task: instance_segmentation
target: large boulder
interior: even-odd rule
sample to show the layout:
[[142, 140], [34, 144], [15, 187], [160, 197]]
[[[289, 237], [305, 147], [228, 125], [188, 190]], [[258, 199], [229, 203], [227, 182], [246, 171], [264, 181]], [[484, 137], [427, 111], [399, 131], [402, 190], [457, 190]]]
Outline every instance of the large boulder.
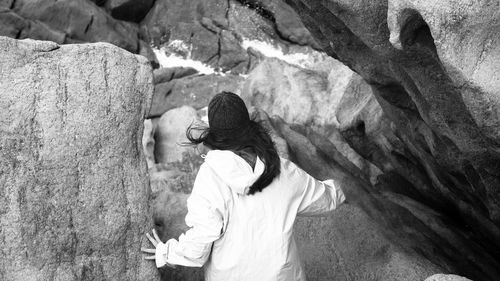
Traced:
[[66, 37], [65, 43], [78, 42], [106, 42], [111, 43], [132, 52], [138, 52], [139, 41], [138, 34], [138, 26], [124, 22], [116, 21], [102, 9], [91, 2], [87, 0], [82, 1], [74, 0], [65, 1], [47, 0], [26, 1], [21, 0], [16, 2], [10, 9], [25, 19], [42, 22], [51, 29], [64, 33]]
[[51, 42], [27, 40], [22, 41], [1, 37], [0, 42], [0, 97], [0, 242], [0, 280], [158, 280], [158, 274], [153, 262], [144, 260], [140, 248], [149, 244], [143, 235], [153, 227], [148, 205], [150, 193], [145, 162], [141, 143], [143, 120], [152, 96], [152, 75], [150, 65], [145, 59], [108, 44], [59, 45]]
[[[327, 53], [343, 62], [368, 81], [380, 109], [378, 116], [373, 116], [368, 112], [377, 112], [371, 101], [362, 106], [354, 100], [348, 103], [359, 110], [357, 114], [345, 107], [345, 125], [341, 129], [343, 136], [360, 155], [376, 164], [383, 173], [379, 178], [378, 188], [386, 188], [387, 198], [391, 198], [418, 216], [424, 215], [414, 207], [424, 207], [441, 215], [442, 223], [449, 225], [460, 238], [451, 239], [450, 235], [429, 221], [423, 220], [442, 241], [454, 241], [440, 254], [436, 254], [432, 240], [422, 244], [422, 252], [436, 263], [449, 264], [460, 274], [475, 280], [499, 279], [500, 227], [500, 161], [499, 115], [500, 101], [497, 94], [499, 66], [493, 62], [498, 61], [500, 44], [497, 39], [499, 13], [489, 2], [465, 3], [450, 1], [431, 3], [419, 1], [342, 1], [286, 0], [298, 13], [319, 44]], [[383, 228], [396, 230], [390, 220], [382, 223]], [[412, 247], [409, 239], [400, 239], [405, 247]], [[467, 248], [456, 247], [457, 243]], [[418, 205], [408, 203], [414, 200]], [[464, 244], [464, 237], [469, 241]]]
[[[19, 0], [15, 1], [1, 1], [0, 6], [0, 35], [19, 39], [28, 38], [53, 41], [61, 44], [66, 43], [95, 42], [108, 42], [132, 52], [146, 56], [156, 67], [158, 63], [150, 46], [146, 31], [140, 29], [138, 24], [130, 21], [138, 22], [147, 12], [152, 5], [152, 1], [136, 1], [114, 0], [107, 1], [71, 0], [66, 1], [48, 0], [36, 0], [32, 1]], [[124, 19], [128, 21], [117, 20]]]
[[320, 128], [337, 125], [336, 114], [338, 103], [348, 88], [349, 83], [354, 73], [340, 62], [333, 60], [331, 64], [331, 79], [323, 73], [303, 68], [285, 62], [276, 58], [268, 58], [258, 65], [249, 75], [244, 84], [241, 96], [249, 105], [258, 107], [271, 115], [278, 115], [289, 123], [298, 123]]
[[[342, 136], [339, 130], [338, 112], [348, 111], [354, 114], [358, 112], [350, 107], [345, 111], [343, 106], [339, 106], [341, 101], [349, 97], [356, 97], [352, 99], [354, 103], [358, 102], [364, 105], [364, 100], [355, 98], [361, 96], [372, 96], [370, 88], [362, 78], [337, 60], [330, 58], [324, 67], [312, 65], [306, 68], [290, 64], [275, 58], [268, 58], [258, 65], [249, 75], [243, 85], [241, 96], [248, 105], [255, 106], [271, 115], [278, 115], [287, 123], [294, 123], [312, 127], [318, 132], [329, 138], [336, 146], [339, 151], [361, 169], [367, 173], [368, 177], [374, 181], [380, 173], [379, 169], [355, 152]], [[380, 109], [375, 100], [376, 109]], [[328, 72], [321, 71], [327, 67]]]

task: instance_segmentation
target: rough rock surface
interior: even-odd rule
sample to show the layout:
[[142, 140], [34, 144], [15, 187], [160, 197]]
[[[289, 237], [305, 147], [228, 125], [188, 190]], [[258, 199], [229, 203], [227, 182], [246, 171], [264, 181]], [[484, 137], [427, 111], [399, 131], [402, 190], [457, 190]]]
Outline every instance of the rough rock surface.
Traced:
[[244, 84], [241, 96], [249, 105], [258, 107], [271, 115], [278, 115], [289, 123], [297, 123], [317, 127], [335, 126], [338, 124], [336, 117], [337, 105], [348, 88], [349, 83], [354, 73], [344, 65], [337, 61], [331, 65], [331, 79], [323, 73], [295, 66], [275, 58], [269, 58], [260, 63], [249, 75]]
[[47, 41], [18, 40], [0, 37], [0, 83], [2, 87], [0, 103], [0, 279], [8, 281], [23, 280], [158, 280], [158, 273], [153, 263], [143, 260], [140, 248], [148, 243], [143, 234], [152, 227], [148, 203], [150, 192], [141, 142], [143, 120], [152, 95], [152, 81], [151, 68], [145, 59], [108, 44], [59, 45]]
[[[149, 40], [146, 36], [147, 32], [141, 31], [138, 24], [117, 19], [123, 19], [135, 21], [143, 17], [152, 5], [152, 1], [108, 1], [107, 6], [111, 14], [107, 13], [105, 8], [97, 6], [100, 4], [105, 5], [104, 1], [76, 0], [59, 1], [55, 0], [17, 0], [0, 3], [0, 35], [19, 39], [28, 38], [53, 41], [60, 44], [67, 43], [96, 42], [108, 42], [132, 52], [146, 56], [153, 64], [158, 65], [149, 45]], [[142, 7], [142, 12], [138, 10], [138, 6]]]
[[158, 84], [171, 81], [171, 80], [181, 78], [187, 76], [193, 75], [198, 73], [199, 72], [195, 69], [190, 67], [172, 67], [168, 68], [169, 67], [165, 68], [155, 69], [153, 73], [154, 77], [153, 83]]
[[239, 65], [246, 66], [249, 58], [246, 51], [239, 44], [237, 39], [234, 34], [230, 31], [228, 26], [227, 13], [229, 2], [225, 0], [220, 0], [207, 2], [202, 0], [194, 1], [165, 0], [161, 1], [157, 1], [151, 11], [144, 20], [144, 25], [147, 26], [151, 37], [155, 45], [161, 45], [178, 39], [188, 45], [192, 45], [191, 55], [190, 59], [201, 61], [212, 66], [226, 70], [233, 68], [238, 68]]
[[138, 27], [124, 22], [116, 21], [103, 10], [87, 0], [83, 1], [72, 0], [66, 1], [45, 0], [27, 1], [21, 0], [14, 3], [10, 10], [26, 19], [41, 22], [53, 30], [63, 33], [66, 35], [64, 43], [79, 42], [106, 42], [111, 43], [132, 52], [138, 52]]
[[[500, 162], [499, 113], [500, 103], [495, 92], [499, 87], [498, 75], [500, 68], [496, 62], [499, 56], [498, 29], [499, 10], [496, 2], [466, 2], [449, 1], [430, 3], [423, 1], [336, 1], [286, 0], [298, 13], [321, 47], [330, 55], [345, 63], [369, 82], [382, 113], [378, 126], [369, 120], [374, 117], [361, 110], [356, 118], [346, 118], [351, 121], [341, 129], [344, 136], [355, 150], [383, 170], [378, 189], [389, 199], [412, 212], [429, 228], [427, 232], [439, 238], [432, 241], [424, 238], [420, 251], [436, 263], [451, 266], [451, 271], [478, 280], [492, 280], [500, 278], [500, 188]], [[433, 212], [441, 215], [439, 223], [423, 219]], [[384, 228], [397, 230], [391, 219], [381, 223]], [[401, 243], [407, 247], [412, 243], [408, 240]], [[394, 217], [399, 223], [402, 218]], [[439, 225], [447, 225], [447, 229]]]
[[265, 41], [281, 48], [286, 52], [300, 46], [310, 50], [319, 46], [291, 8], [282, 1], [274, 0], [261, 5], [254, 1], [219, 0], [215, 1], [191, 0], [187, 1], [181, 0], [72, 0], [62, 1], [52, 0], [18, 1], [5, 0], [0, 3], [0, 35], [16, 38], [30, 38], [48, 40], [59, 43], [94, 42], [102, 41], [111, 43], [128, 50], [146, 56], [156, 68], [158, 64], [150, 46], [163, 47], [175, 42], [182, 42], [190, 47], [189, 56], [183, 57], [205, 63], [223, 72], [246, 73], [254, 67], [259, 55], [242, 45], [246, 39]]
[[[319, 47], [310, 33], [304, 26], [297, 14], [292, 8], [280, 0], [268, 0], [264, 1], [246, 0], [239, 0], [237, 1], [251, 8], [256, 10], [261, 17], [270, 21], [273, 23], [277, 33], [282, 39], [301, 45], [308, 45], [317, 48]], [[242, 22], [241, 18], [234, 21]]]
[[[336, 116], [338, 111], [345, 112], [351, 112], [355, 115], [359, 112], [351, 104], [339, 106], [340, 102], [348, 97], [353, 97], [352, 102], [365, 105], [365, 101], [356, 97], [363, 96], [371, 97], [371, 90], [361, 77], [339, 62], [333, 59], [327, 63], [328, 72], [313, 70], [316, 66], [311, 66], [312, 69], [306, 69], [274, 58], [270, 58], [263, 61], [252, 71], [244, 82], [241, 96], [248, 105], [255, 106], [271, 115], [278, 115], [286, 122], [292, 124], [294, 123], [311, 127], [334, 143], [339, 151], [362, 170], [374, 181], [381, 172], [376, 166], [367, 161], [352, 149], [340, 133], [338, 129], [339, 123]], [[378, 104], [374, 101], [375, 105], [379, 108]], [[375, 120], [380, 120], [374, 115]]]
[[293, 10], [281, 1], [276, 1], [256, 11], [252, 9], [252, 1], [217, 0], [213, 1], [193, 0], [189, 1], [173, 0], [156, 1], [151, 11], [141, 23], [146, 27], [155, 46], [166, 46], [174, 42], [180, 41], [190, 46], [189, 59], [201, 61], [223, 72], [230, 72], [234, 74], [246, 73], [254, 67], [255, 56], [252, 51], [244, 48], [242, 44], [245, 39], [265, 41], [282, 46], [284, 50], [297, 45], [317, 46], [309, 33], [304, 27]]
[[[419, 256], [418, 251], [402, 249], [384, 229], [379, 228], [380, 220], [386, 220], [390, 214], [399, 214], [399, 219], [416, 223], [411, 214], [403, 211], [400, 207], [385, 200], [372, 190], [371, 184], [364, 177], [362, 171], [341, 154], [329, 140], [313, 131], [302, 126], [290, 126], [277, 117], [271, 119], [274, 128], [280, 136], [286, 140], [289, 150], [290, 158], [306, 171], [318, 179], [333, 178], [346, 194], [348, 203], [343, 205], [329, 216], [324, 218], [299, 218], [296, 225], [297, 241], [300, 246], [307, 277], [322, 280], [422, 280], [430, 274], [443, 271], [441, 265], [434, 264], [424, 257]], [[403, 230], [398, 233], [411, 241], [416, 235]], [[371, 216], [379, 216], [375, 221]], [[413, 246], [418, 247], [418, 243], [414, 242]]]
[[207, 106], [211, 98], [218, 93], [222, 91], [229, 91], [240, 94], [244, 79], [242, 76], [227, 74], [223, 76], [213, 74], [208, 75], [188, 75], [184, 77], [172, 76], [172, 80], [157, 84], [155, 86], [152, 105], [148, 115], [149, 118], [160, 116], [169, 110], [184, 105], [192, 106], [196, 109], [200, 109]]

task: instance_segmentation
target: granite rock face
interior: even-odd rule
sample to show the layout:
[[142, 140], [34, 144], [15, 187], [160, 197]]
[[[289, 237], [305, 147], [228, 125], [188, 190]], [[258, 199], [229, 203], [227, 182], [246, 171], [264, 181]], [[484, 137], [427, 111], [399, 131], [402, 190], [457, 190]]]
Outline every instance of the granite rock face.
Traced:
[[[58, 43], [89, 42], [108, 42], [123, 48], [131, 52], [138, 52], [138, 28], [136, 26], [115, 20], [103, 10], [90, 1], [64, 1], [46, 0], [26, 1], [23, 0], [19, 1], [15, 1], [9, 11], [27, 20], [36, 22], [58, 33], [63, 34], [63, 41]], [[26, 34], [21, 29], [18, 38], [34, 38], [37, 34], [36, 33]]]
[[[343, 107], [344, 112], [338, 113], [341, 133], [355, 150], [382, 170], [377, 189], [386, 199], [402, 206], [411, 212], [429, 227], [428, 231], [440, 239], [422, 243], [418, 250], [437, 264], [448, 264], [455, 272], [476, 280], [499, 279], [500, 233], [500, 174], [499, 102], [498, 95], [500, 67], [497, 62], [500, 52], [498, 20], [500, 14], [497, 2], [463, 2], [449, 1], [430, 3], [423, 1], [335, 1], [285, 0], [295, 10], [324, 51], [347, 65], [367, 81], [380, 108], [376, 109], [371, 102], [363, 106], [353, 99], [344, 101], [359, 109], [358, 114], [349, 113], [349, 107]], [[432, 222], [423, 218], [433, 212], [441, 216], [439, 221]], [[389, 220], [381, 223], [384, 228], [398, 228]], [[379, 122], [373, 122], [373, 113], [378, 111]], [[408, 241], [402, 241], [403, 247], [409, 247]], [[452, 239], [449, 230], [457, 237]], [[436, 247], [442, 252], [436, 255]], [[448, 225], [446, 230], [440, 224]]]
[[146, 164], [141, 143], [143, 121], [152, 96], [152, 73], [149, 64], [145, 59], [108, 44], [61, 45], [47, 41], [19, 40], [0, 37], [0, 83], [2, 88], [0, 103], [0, 279], [8, 281], [23, 280], [160, 280], [153, 262], [142, 260], [141, 246], [150, 246], [144, 236], [153, 226], [148, 204], [150, 193]]
[[137, 22], [145, 16], [152, 4], [152, 1], [106, 1], [72, 0], [63, 1], [49, 0], [18, 0], [16, 1], [1, 1], [0, 6], [0, 36], [6, 36], [18, 39], [27, 38], [52, 41], [61, 44], [91, 42], [107, 42], [132, 52], [146, 56], [156, 67], [158, 63], [148, 43], [147, 32], [141, 30]]
[[319, 129], [329, 126], [338, 126], [336, 115], [338, 104], [345, 93], [350, 91], [350, 82], [355, 73], [338, 61], [332, 60], [329, 66], [329, 73], [325, 73], [290, 64], [276, 58], [268, 58], [263, 61], [250, 73], [244, 83], [241, 96], [249, 105], [258, 107], [271, 115], [278, 115], [289, 123], [297, 123], [314, 127]]
[[264, 6], [259, 5], [257, 10], [254, 1], [217, 0], [213, 1], [193, 0], [189, 1], [173, 0], [160, 0], [155, 2], [154, 6], [141, 23], [147, 30], [154, 46], [168, 46], [174, 43], [181, 42], [189, 47], [189, 51], [184, 53], [183, 57], [199, 61], [211, 66], [220, 71], [235, 74], [247, 73], [254, 67], [260, 56], [243, 43], [247, 40], [257, 40], [266, 42], [282, 49], [285, 53], [297, 46], [305, 46], [310, 50], [318, 46], [310, 34], [300, 21], [296, 13], [287, 5], [280, 1], [271, 1]]
[[192, 0], [187, 1], [181, 0], [71, 0], [61, 1], [53, 0], [17, 1], [5, 0], [0, 3], [0, 35], [19, 39], [28, 38], [53, 41], [58, 43], [97, 42], [109, 42], [134, 53], [146, 56], [156, 68], [159, 64], [150, 46], [161, 48], [180, 42], [189, 47], [189, 52], [184, 54], [182, 58], [200, 61], [222, 72], [230, 72], [234, 74], [246, 73], [252, 69], [259, 60], [259, 54], [244, 44], [246, 40], [257, 40], [264, 41], [281, 49], [286, 53], [299, 47], [306, 50], [319, 49], [319, 46], [300, 20], [294, 10], [280, 0], [268, 1], [262, 5], [256, 1], [218, 0], [214, 1]]

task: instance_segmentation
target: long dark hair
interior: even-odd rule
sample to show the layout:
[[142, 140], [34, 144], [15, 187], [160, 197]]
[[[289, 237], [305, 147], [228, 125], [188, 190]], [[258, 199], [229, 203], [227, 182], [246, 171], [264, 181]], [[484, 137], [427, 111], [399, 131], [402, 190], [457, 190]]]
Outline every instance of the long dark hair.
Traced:
[[[191, 124], [186, 131], [186, 136], [189, 141], [188, 145], [197, 145], [202, 143], [211, 149], [226, 150], [230, 150], [234, 152], [249, 150], [254, 153], [264, 162], [265, 168], [262, 174], [253, 184], [249, 189], [248, 195], [251, 195], [261, 191], [271, 183], [275, 177], [279, 176], [280, 170], [280, 159], [274, 143], [265, 127], [259, 122], [252, 119], [246, 129], [240, 133], [235, 135], [230, 135], [218, 132], [207, 126]], [[192, 134], [197, 130], [197, 137]]]

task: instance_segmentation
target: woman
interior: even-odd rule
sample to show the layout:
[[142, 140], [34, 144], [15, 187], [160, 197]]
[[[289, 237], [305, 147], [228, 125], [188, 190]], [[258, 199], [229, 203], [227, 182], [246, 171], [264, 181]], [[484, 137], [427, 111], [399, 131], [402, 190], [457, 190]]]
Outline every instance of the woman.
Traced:
[[152, 242], [156, 249], [141, 249], [146, 252], [155, 254], [146, 259], [155, 259], [157, 267], [168, 265], [176, 265], [200, 267], [205, 265], [205, 280], [223, 281], [248, 280], [269, 281], [273, 280], [300, 281], [306, 280], [293, 234], [293, 226], [297, 216], [307, 216], [324, 214], [334, 209], [345, 200], [342, 190], [330, 180], [318, 181], [289, 161], [279, 157], [270, 136], [260, 124], [250, 119], [246, 106], [240, 97], [232, 93], [222, 92], [214, 97], [209, 103], [208, 112], [209, 125], [198, 138], [193, 137], [192, 131], [197, 129], [190, 126], [187, 131], [187, 136], [192, 144], [203, 144], [210, 149], [197, 175], [192, 192], [187, 202], [188, 212], [185, 220], [190, 229], [178, 239], [170, 239], [166, 243], [162, 243], [153, 229], [154, 238], [147, 234], [148, 239]]

